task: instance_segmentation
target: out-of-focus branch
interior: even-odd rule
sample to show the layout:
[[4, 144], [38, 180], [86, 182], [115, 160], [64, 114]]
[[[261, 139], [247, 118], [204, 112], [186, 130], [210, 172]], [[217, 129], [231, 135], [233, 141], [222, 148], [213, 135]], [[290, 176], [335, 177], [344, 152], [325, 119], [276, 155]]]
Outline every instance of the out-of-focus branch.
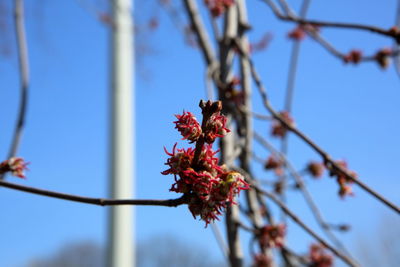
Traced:
[[68, 194], [59, 192], [46, 190], [32, 187], [25, 186], [4, 181], [0, 181], [0, 186], [8, 188], [33, 194], [45, 196], [54, 198], [83, 203], [102, 206], [128, 205], [135, 205], [158, 206], [163, 206], [174, 207], [188, 203], [188, 196], [184, 195], [181, 197], [176, 199], [160, 200], [149, 200], [127, 199], [114, 199], [94, 198], [75, 195]]
[[307, 204], [311, 210], [313, 215], [320, 227], [324, 232], [327, 237], [339, 248], [348, 255], [350, 256], [350, 254], [342, 243], [334, 234], [331, 230], [330, 224], [327, 223], [324, 219], [321, 212], [313, 199], [311, 194], [308, 190], [301, 175], [297, 172], [291, 163], [283, 153], [279, 152], [276, 148], [260, 135], [254, 132], [254, 138], [262, 145], [273, 154], [279, 158], [284, 162], [284, 166], [286, 167], [290, 174], [294, 179], [298, 188], [300, 189]]
[[[217, 83], [219, 81], [221, 86], [218, 86], [219, 90], [219, 99], [223, 100], [224, 111], [227, 116], [227, 125], [229, 124], [233, 127], [234, 115], [231, 113], [232, 109], [226, 99], [224, 90], [232, 75], [232, 67], [234, 55], [232, 44], [232, 39], [236, 37], [238, 33], [238, 11], [235, 5], [231, 5], [226, 11], [224, 15], [224, 30], [219, 45], [219, 58], [220, 68], [218, 80], [214, 81]], [[231, 267], [243, 267], [243, 253], [240, 240], [239, 232], [239, 228], [236, 222], [240, 219], [238, 206], [230, 205], [227, 207], [226, 218], [226, 223], [227, 237], [229, 249], [229, 259]], [[234, 161], [236, 159], [231, 156], [235, 154], [235, 137], [233, 129], [231, 134], [222, 139], [220, 144], [221, 150], [221, 163], [231, 165]]]
[[228, 260], [228, 252], [229, 250], [221, 233], [221, 232], [220, 228], [219, 228], [217, 223], [214, 222], [210, 224], [211, 226], [212, 231], [215, 238], [221, 250], [223, 255], [225, 256], [226, 260]]
[[257, 186], [253, 184], [251, 185], [259, 192], [270, 199], [271, 200], [281, 209], [297, 224], [310, 235], [314, 238], [320, 243], [322, 244], [334, 254], [341, 259], [350, 266], [359, 266], [355, 263], [348, 257], [329, 244], [324, 240], [316, 233], [309, 227], [295, 214], [281, 201], [274, 195], [273, 194], [263, 190]]
[[[28, 97], [29, 77], [29, 70], [28, 53], [27, 44], [24, 21], [24, 5], [23, 0], [15, 0], [14, 12], [14, 16], [16, 36], [17, 41], [18, 53], [19, 70], [20, 80], [20, 100], [16, 123], [12, 140], [10, 148], [9, 147], [8, 158], [16, 156], [21, 140], [23, 130], [25, 122], [26, 113]], [[4, 179], [3, 173], [0, 177], [0, 181]]]
[[[400, 28], [400, 0], [397, 1], [397, 6], [396, 15], [395, 24], [397, 28]], [[395, 68], [398, 75], [400, 78], [400, 55], [397, 55], [395, 58]], [[396, 41], [393, 46], [395, 50], [396, 49], [400, 49], [400, 43], [399, 45]]]
[[[330, 43], [322, 37], [319, 33], [315, 32], [307, 31], [307, 32], [310, 36], [312, 38], [330, 53], [334, 56], [343, 61], [346, 57], [346, 54], [342, 52], [337, 49]], [[364, 56], [360, 57], [359, 62], [365, 62], [376, 61], [376, 55], [371, 55], [369, 56]], [[397, 57], [400, 53], [398, 49], [390, 52], [387, 56], [390, 57]]]
[[384, 204], [399, 214], [400, 214], [400, 208], [388, 200], [383, 196], [358, 179], [356, 178], [345, 169], [332, 159], [330, 155], [313, 141], [306, 135], [298, 129], [292, 124], [287, 122], [272, 106], [269, 101], [267, 93], [265, 88], [255, 67], [253, 62], [249, 56], [240, 46], [240, 45], [237, 41], [236, 43], [239, 53], [243, 54], [250, 64], [253, 79], [257, 86], [259, 92], [261, 96], [264, 107], [271, 113], [272, 117], [281, 123], [285, 127], [292, 132], [312, 148], [316, 152], [321, 156], [325, 164], [330, 171], [334, 171], [344, 175], [348, 179], [352, 181]]
[[[377, 27], [368, 25], [353, 23], [328, 22], [326, 21], [314, 20], [306, 19], [292, 15], [284, 15], [274, 3], [272, 0], [261, 0], [268, 5], [276, 16], [277, 17], [282, 20], [287, 21], [293, 22], [301, 24], [308, 24], [325, 27], [343, 28], [348, 29], [362, 30], [371, 32], [375, 33], [392, 38], [398, 43], [400, 42], [400, 34], [390, 30], [391, 29], [384, 29]], [[285, 0], [280, 0], [283, 1]]]
[[[301, 42], [297, 40], [293, 42], [291, 53], [287, 80], [287, 84], [285, 96], [284, 110], [291, 113], [292, 109], [292, 105], [293, 99], [295, 82], [299, 55]], [[288, 146], [289, 144], [288, 135], [282, 136], [280, 151], [286, 156], [288, 152]], [[282, 189], [281, 195], [281, 199], [285, 202], [286, 193], [285, 195], [286, 187], [286, 175], [284, 172], [280, 177], [280, 181]], [[310, 4], [311, 0], [304, 0], [301, 6], [300, 17], [305, 18], [308, 8]], [[295, 14], [290, 8], [286, 2], [287, 1], [279, 1], [284, 8], [287, 14]], [[285, 217], [283, 213], [283, 220]]]
[[[293, 97], [295, 81], [296, 77], [298, 61], [301, 43], [299, 41], [295, 41], [292, 46], [291, 54], [290, 59], [288, 76], [287, 81], [286, 93], [285, 98], [285, 107], [284, 109], [290, 113], [292, 108]], [[300, 16], [301, 18], [305, 18], [306, 14], [308, 10], [311, 0], [304, 0], [301, 7]], [[282, 2], [286, 3], [286, 0]]]
[[195, 0], [184, 0], [185, 8], [190, 20], [192, 29], [195, 33], [198, 39], [198, 42], [203, 52], [203, 55], [207, 65], [211, 65], [215, 60], [215, 54], [213, 49], [209, 40], [210, 40], [201, 17]]
[[[238, 132], [244, 140], [244, 144], [239, 158], [240, 160], [240, 167], [248, 173], [251, 173], [250, 166], [253, 142], [253, 123], [251, 113], [241, 113], [238, 119], [239, 121]], [[251, 75], [250, 63], [240, 55], [239, 61], [241, 80], [240, 78], [243, 98], [243, 106], [248, 110], [252, 110], [252, 98]], [[250, 47], [248, 38], [246, 34], [250, 27], [249, 25], [246, 6], [246, 1], [242, 0], [237, 0], [238, 18], [238, 39], [242, 47], [246, 49], [246, 53], [249, 53]], [[259, 230], [264, 224], [259, 202], [257, 196], [257, 192], [251, 188], [246, 191], [246, 198], [248, 209], [248, 216], [252, 223], [252, 227]], [[264, 248], [260, 251], [271, 259], [271, 266], [275, 265], [272, 261], [273, 258], [271, 250]], [[291, 265], [289, 261], [286, 261], [288, 267]], [[241, 223], [242, 228], [246, 229], [246, 227]]]

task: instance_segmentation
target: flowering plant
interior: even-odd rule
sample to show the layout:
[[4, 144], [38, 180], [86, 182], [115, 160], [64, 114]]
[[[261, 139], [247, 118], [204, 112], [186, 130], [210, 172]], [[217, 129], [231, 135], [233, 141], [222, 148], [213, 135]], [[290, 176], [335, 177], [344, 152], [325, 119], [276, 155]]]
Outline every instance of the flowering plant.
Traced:
[[216, 138], [224, 136], [231, 131], [226, 127], [226, 117], [221, 114], [222, 105], [220, 101], [215, 102], [207, 101], [208, 102], [201, 101], [200, 106], [202, 110], [203, 118], [202, 125], [200, 125], [192, 113], [184, 111], [182, 115], [176, 115], [175, 127], [189, 143], [195, 143], [195, 147], [184, 148], [178, 149], [176, 143], [171, 152], [165, 151], [169, 157], [165, 164], [170, 168], [162, 172], [163, 175], [173, 174], [175, 181], [169, 190], [178, 193], [183, 193], [187, 198], [189, 209], [194, 217], [198, 216], [208, 224], [218, 218], [226, 207], [228, 203], [236, 204], [234, 200], [241, 190], [249, 189], [249, 185], [244, 181], [244, 177], [238, 172], [234, 171], [230, 171], [223, 165], [218, 164], [218, 158], [214, 156], [219, 152], [213, 150], [212, 145]]
[[21, 178], [25, 178], [25, 174], [24, 171], [27, 170], [27, 165], [30, 163], [25, 162], [23, 158], [17, 157], [11, 157], [11, 158], [0, 163], [0, 174], [4, 174], [8, 172], [11, 172], [11, 174], [17, 177]]

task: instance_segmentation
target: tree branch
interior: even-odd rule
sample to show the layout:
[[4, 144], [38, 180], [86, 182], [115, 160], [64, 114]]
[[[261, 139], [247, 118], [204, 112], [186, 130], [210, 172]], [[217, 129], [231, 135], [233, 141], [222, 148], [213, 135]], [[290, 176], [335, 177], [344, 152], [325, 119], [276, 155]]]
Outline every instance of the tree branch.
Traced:
[[176, 199], [158, 200], [150, 200], [128, 199], [116, 199], [94, 198], [75, 195], [52, 191], [31, 187], [21, 185], [0, 180], [0, 186], [8, 188], [33, 194], [71, 201], [95, 205], [104, 206], [127, 205], [134, 205], [157, 206], [161, 206], [174, 207], [188, 203], [188, 196], [184, 195], [181, 197]]
[[[16, 156], [21, 140], [23, 130], [25, 122], [26, 113], [28, 97], [29, 77], [29, 73], [28, 52], [27, 45], [24, 22], [24, 9], [23, 0], [15, 0], [14, 12], [15, 30], [17, 39], [18, 53], [19, 70], [20, 78], [20, 100], [18, 113], [15, 127], [14, 132], [8, 154], [8, 159]], [[0, 174], [0, 180], [4, 180], [5, 174]]]
[[334, 161], [328, 153], [319, 146], [306, 135], [298, 129], [292, 124], [287, 122], [284, 118], [279, 115], [277, 111], [271, 106], [266, 90], [258, 73], [255, 68], [254, 64], [252, 60], [247, 53], [245, 53], [241, 46], [239, 42], [235, 41], [239, 53], [241, 53], [249, 61], [252, 75], [253, 79], [257, 86], [259, 92], [261, 96], [264, 107], [269, 111], [273, 118], [277, 120], [289, 130], [292, 132], [307, 144], [316, 152], [322, 157], [328, 169], [337, 171], [342, 174], [348, 179], [352, 181], [384, 204], [399, 214], [400, 214], [400, 208], [388, 200], [383, 196], [358, 179], [354, 177], [345, 169]]
[[335, 248], [330, 245], [324, 240], [316, 233], [310, 228], [296, 215], [281, 201], [275, 196], [272, 194], [268, 192], [263, 190], [257, 186], [252, 183], [252, 186], [260, 193], [267, 197], [280, 207], [280, 209], [288, 215], [291, 219], [319, 242], [324, 245], [324, 246], [350, 266], [358, 266], [357, 264], [353, 262], [350, 258], [343, 254]]
[[277, 17], [282, 20], [287, 21], [293, 22], [301, 24], [308, 24], [325, 27], [329, 27], [349, 29], [362, 30], [371, 32], [379, 34], [385, 36], [393, 38], [398, 44], [400, 41], [400, 34], [394, 32], [389, 29], [383, 29], [375, 26], [353, 23], [328, 22], [317, 20], [311, 20], [302, 18], [292, 15], [283, 15], [278, 8], [273, 2], [272, 0], [260, 0], [267, 4], [271, 9], [276, 16]]
[[321, 212], [313, 199], [311, 194], [308, 190], [301, 175], [297, 172], [293, 166], [284, 154], [280, 152], [276, 149], [266, 140], [261, 136], [254, 131], [254, 136], [257, 141], [273, 154], [274, 154], [284, 162], [284, 165], [288, 170], [291, 176], [293, 177], [302, 193], [305, 200], [307, 204], [311, 210], [314, 217], [320, 227], [324, 232], [327, 237], [339, 248], [349, 256], [350, 254], [342, 243], [331, 230], [330, 224], [327, 223], [324, 219]]
[[211, 65], [215, 60], [215, 54], [212, 47], [206, 30], [203, 22], [198, 11], [198, 8], [195, 0], [184, 0], [185, 7], [191, 23], [192, 28], [196, 34], [199, 44], [203, 52], [204, 58], [207, 64], [207, 65]]

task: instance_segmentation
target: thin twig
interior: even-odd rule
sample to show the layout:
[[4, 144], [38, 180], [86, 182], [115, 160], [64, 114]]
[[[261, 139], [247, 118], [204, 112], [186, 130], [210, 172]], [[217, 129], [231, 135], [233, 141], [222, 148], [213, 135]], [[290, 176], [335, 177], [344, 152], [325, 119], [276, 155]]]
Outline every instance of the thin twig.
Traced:
[[228, 252], [229, 250], [224, 240], [220, 230], [217, 223], [215, 222], [214, 222], [210, 224], [214, 236], [220, 248], [222, 253], [226, 260], [228, 260]]
[[349, 252], [342, 243], [335, 235], [331, 230], [330, 224], [327, 223], [324, 219], [321, 212], [313, 199], [311, 194], [308, 190], [301, 175], [297, 172], [291, 163], [284, 154], [280, 152], [271, 144], [260, 135], [254, 132], [254, 138], [262, 145], [268, 150], [283, 161], [285, 166], [288, 170], [290, 174], [294, 179], [298, 187], [302, 193], [305, 200], [307, 204], [311, 210], [313, 215], [320, 227], [324, 232], [327, 237], [339, 248], [349, 256], [351, 256]]
[[203, 22], [200, 16], [197, 5], [195, 0], [184, 0], [185, 8], [190, 20], [192, 29], [193, 29], [197, 36], [199, 45], [203, 52], [204, 58], [208, 66], [212, 64], [211, 63], [215, 61], [215, 54], [210, 42], [209, 37], [206, 30]]
[[[294, 91], [296, 77], [298, 66], [298, 62], [300, 51], [301, 42], [297, 40], [293, 43], [291, 52], [287, 82], [284, 110], [290, 113], [292, 112], [292, 107]], [[281, 146], [280, 150], [282, 154], [286, 156], [288, 152], [288, 148], [289, 144], [288, 135], [284, 135], [281, 141]], [[305, 18], [308, 8], [310, 4], [311, 0], [304, 0], [302, 3], [300, 13], [300, 18]], [[282, 189], [281, 198], [285, 203], [285, 197], [286, 197], [285, 193], [286, 185], [286, 174], [285, 171], [280, 177]], [[291, 10], [286, 2], [281, 0], [282, 6], [285, 7], [287, 14], [293, 14], [295, 13]], [[285, 219], [284, 215], [282, 219]]]
[[332, 27], [337, 28], [352, 29], [368, 31], [379, 34], [385, 36], [393, 38], [398, 42], [400, 42], [400, 34], [394, 32], [389, 29], [385, 29], [374, 26], [354, 23], [349, 23], [331, 22], [316, 20], [305, 19], [295, 16], [287, 15], [283, 15], [278, 8], [273, 2], [272, 0], [260, 0], [267, 4], [271, 9], [276, 16], [277, 17], [282, 20], [287, 21], [293, 22], [301, 24], [308, 24], [325, 27]]
[[281, 201], [275, 196], [269, 192], [265, 191], [258, 187], [253, 185], [254, 188], [259, 192], [270, 199], [271, 200], [283, 210], [291, 219], [319, 242], [324, 245], [324, 246], [350, 266], [358, 266], [357, 264], [353, 262], [350, 258], [343, 254], [335, 248], [330, 245], [309, 227], [295, 214]]
[[[8, 158], [15, 157], [18, 151], [19, 146], [21, 141], [22, 134], [25, 122], [27, 105], [28, 99], [29, 75], [29, 70], [28, 53], [27, 44], [24, 21], [24, 5], [23, 0], [15, 0], [14, 14], [15, 28], [17, 40], [19, 65], [20, 83], [20, 100], [18, 113], [14, 132], [11, 144], [9, 150], [8, 154]], [[3, 180], [5, 176], [4, 174], [0, 175], [0, 180]]]
[[129, 199], [116, 199], [94, 198], [75, 195], [52, 191], [31, 187], [21, 185], [4, 181], [0, 181], [0, 186], [8, 188], [33, 194], [71, 201], [95, 205], [104, 206], [127, 205], [135, 205], [158, 206], [162, 206], [175, 207], [180, 205], [187, 204], [189, 199], [187, 195], [183, 195], [182, 197], [176, 199], [158, 200], [151, 200]]
[[270, 104], [266, 90], [258, 73], [251, 58], [250, 58], [248, 54], [245, 54], [239, 43], [235, 42], [237, 46], [239, 53], [244, 54], [246, 59], [249, 61], [251, 69], [253, 79], [257, 86], [259, 92], [261, 96], [264, 107], [270, 112], [273, 118], [277, 120], [285, 127], [292, 132], [312, 148], [316, 152], [320, 155], [327, 166], [330, 170], [334, 170], [342, 174], [348, 179], [352, 181], [384, 204], [399, 214], [400, 214], [400, 208], [380, 194], [358, 179], [356, 178], [345, 169], [332, 159], [330, 155], [307, 136], [293, 125], [280, 116]]
[[[290, 113], [292, 108], [293, 97], [296, 74], [298, 66], [298, 61], [300, 49], [301, 42], [296, 40], [293, 44], [291, 52], [287, 82], [285, 101], [285, 107], [284, 109]], [[304, 0], [301, 7], [300, 16], [301, 18], [305, 18], [308, 8], [310, 4], [311, 0]]]
[[[400, 28], [400, 0], [398, 0], [397, 3], [397, 8], [396, 13], [395, 24], [397, 28]], [[395, 68], [398, 75], [400, 78], [400, 55], [398, 55], [394, 58], [395, 64]], [[400, 44], [398, 42], [394, 42], [393, 46], [395, 50], [400, 48]]]

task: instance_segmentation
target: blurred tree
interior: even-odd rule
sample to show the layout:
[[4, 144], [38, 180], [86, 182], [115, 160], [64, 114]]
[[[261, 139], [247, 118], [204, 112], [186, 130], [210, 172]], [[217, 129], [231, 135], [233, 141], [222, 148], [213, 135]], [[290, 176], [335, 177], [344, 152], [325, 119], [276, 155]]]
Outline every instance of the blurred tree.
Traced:
[[[205, 249], [194, 242], [188, 243], [177, 239], [172, 236], [157, 236], [139, 243], [137, 247], [137, 267], [201, 267], [205, 266], [212, 267], [225, 267], [226, 264], [216, 262]], [[69, 243], [65, 245], [52, 255], [37, 258], [30, 261], [25, 265], [28, 267], [103, 267], [105, 262], [104, 249], [95, 242], [87, 241], [81, 241], [79, 242]]]

